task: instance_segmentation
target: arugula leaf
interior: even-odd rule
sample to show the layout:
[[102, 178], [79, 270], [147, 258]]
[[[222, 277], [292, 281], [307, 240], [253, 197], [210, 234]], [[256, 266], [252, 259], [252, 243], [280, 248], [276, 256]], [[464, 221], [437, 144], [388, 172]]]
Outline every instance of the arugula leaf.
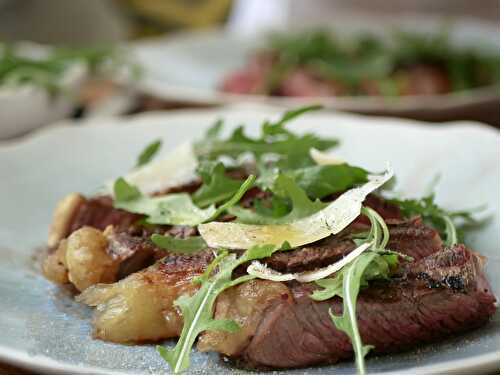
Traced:
[[292, 110], [286, 111], [281, 118], [281, 119], [274, 123], [265, 122], [263, 126], [263, 132], [268, 135], [275, 135], [284, 133], [289, 134], [288, 132], [284, 132], [283, 125], [307, 112], [323, 109], [323, 105], [311, 105], [302, 107]]
[[221, 156], [236, 158], [245, 153], [251, 153], [258, 161], [266, 155], [275, 155], [279, 157], [278, 167], [287, 169], [315, 164], [309, 155], [309, 149], [327, 150], [339, 144], [336, 139], [322, 139], [311, 133], [307, 133], [303, 135], [297, 135], [285, 129], [284, 125], [289, 121], [306, 112], [319, 109], [319, 106], [309, 106], [286, 112], [277, 122], [264, 122], [261, 129], [261, 136], [257, 138], [250, 138], [245, 134], [242, 126], [236, 128], [226, 140], [219, 138], [222, 123], [218, 123], [210, 129], [204, 139], [196, 143], [195, 148], [199, 159], [214, 160]]
[[189, 367], [191, 350], [197, 337], [201, 332], [209, 330], [224, 330], [230, 332], [234, 332], [239, 329], [238, 324], [231, 320], [217, 320], [213, 318], [213, 307], [218, 295], [228, 288], [250, 280], [255, 277], [247, 275], [232, 280], [232, 273], [240, 265], [249, 261], [267, 257], [280, 248], [272, 245], [264, 245], [250, 248], [238, 259], [235, 254], [229, 255], [227, 251], [222, 251], [208, 267], [204, 274], [195, 280], [200, 285], [200, 289], [192, 296], [183, 295], [176, 300], [174, 304], [181, 309], [184, 322], [182, 331], [179, 339], [173, 350], [157, 345], [157, 350], [170, 366], [174, 375], [186, 372]]
[[158, 197], [153, 197], [141, 196], [136, 199], [125, 201], [121, 201], [115, 198], [114, 207], [130, 212], [146, 215], [147, 217], [146, 222], [150, 224], [158, 224], [185, 225], [194, 226], [206, 221], [216, 213], [216, 209], [213, 205], [205, 209], [201, 209], [193, 204], [190, 196], [185, 193], [171, 194]]
[[385, 278], [389, 278], [393, 269], [398, 265], [398, 255], [385, 250], [389, 237], [389, 232], [385, 223], [378, 213], [368, 207], [363, 207], [362, 212], [369, 218], [372, 225], [367, 238], [361, 242], [374, 241], [371, 251], [365, 252], [358, 256], [355, 260], [348, 264], [332, 278], [316, 281], [316, 283], [324, 289], [314, 291], [310, 298], [321, 301], [338, 296], [343, 299], [343, 315], [335, 316], [330, 308], [329, 312], [335, 326], [349, 336], [355, 353], [357, 370], [359, 374], [365, 374], [364, 358], [372, 347], [363, 344], [358, 328], [356, 312], [356, 304], [360, 289], [367, 286], [370, 280]]
[[145, 148], [140, 154], [137, 161], [136, 166], [137, 167], [139, 167], [146, 164], [150, 162], [160, 149], [163, 142], [159, 139], [146, 146]]
[[350, 265], [346, 269], [343, 273], [342, 287], [343, 309], [343, 315], [339, 317], [334, 315], [330, 308], [329, 313], [333, 321], [337, 328], [343, 331], [350, 337], [356, 358], [356, 364], [358, 369], [358, 373], [365, 374], [364, 358], [372, 347], [363, 345], [357, 324], [351, 324], [357, 321], [356, 310], [356, 305], [357, 299], [361, 285], [361, 279], [367, 267], [376, 255], [373, 253], [367, 253], [360, 256]]
[[313, 166], [294, 170], [287, 174], [294, 178], [300, 187], [305, 190], [308, 196], [312, 198], [318, 198], [320, 199], [332, 194], [347, 190], [358, 184], [366, 183], [368, 172], [362, 168], [348, 165], [349, 164], [339, 164], [333, 165]]
[[168, 251], [181, 254], [191, 254], [208, 248], [208, 246], [201, 236], [196, 236], [190, 237], [183, 239], [177, 238], [167, 235], [152, 234], [151, 238], [152, 242], [157, 246]]
[[334, 278], [319, 280], [315, 282], [324, 289], [315, 291], [311, 296], [312, 299], [320, 301], [327, 300], [339, 295], [343, 300], [343, 314], [340, 316], [335, 316], [330, 308], [329, 313], [337, 329], [341, 330], [347, 334], [351, 340], [356, 358], [356, 363], [359, 374], [365, 374], [365, 369], [364, 358], [372, 346], [363, 345], [357, 324], [356, 309], [356, 304], [360, 289], [368, 286], [369, 281], [379, 279], [387, 279], [391, 276], [391, 271], [398, 262], [396, 254], [380, 254], [377, 252], [372, 251], [363, 253], [352, 262], [343, 268]]
[[291, 210], [289, 199], [285, 198], [276, 195], [272, 195], [269, 199], [265, 200], [263, 199], [255, 200], [253, 204], [256, 213], [262, 216], [272, 217], [277, 218], [284, 216], [290, 212]]
[[[386, 254], [383, 252], [377, 253], [372, 251], [368, 251], [361, 254], [357, 259], [361, 257], [370, 257], [371, 261], [365, 270], [359, 281], [362, 288], [368, 286], [370, 280], [389, 279], [392, 272], [397, 266], [399, 262], [397, 254], [390, 253]], [[312, 299], [320, 301], [327, 300], [337, 296], [343, 297], [343, 275], [347, 268], [353, 266], [354, 262], [353, 262], [338, 273], [332, 278], [327, 278], [315, 281], [315, 283], [324, 289], [315, 290], [311, 296]]]
[[218, 207], [216, 211], [208, 221], [215, 220], [221, 213], [225, 211], [229, 211], [232, 207], [238, 203], [244, 195], [253, 185], [256, 179], [254, 175], [250, 175], [243, 183], [238, 191], [234, 194], [232, 198], [222, 205]]
[[212, 140], [217, 138], [222, 130], [224, 123], [223, 119], [219, 119], [215, 121], [215, 122], [207, 131], [204, 138], [205, 140], [210, 139]]
[[275, 188], [281, 192], [287, 197], [289, 197], [292, 203], [292, 210], [285, 215], [280, 217], [266, 216], [250, 210], [239, 207], [234, 207], [229, 210], [230, 213], [236, 216], [240, 222], [251, 224], [277, 224], [288, 223], [293, 221], [313, 214], [326, 207], [329, 203], [324, 203], [318, 200], [314, 201], [314, 202], [310, 200], [305, 192], [297, 185], [293, 179], [281, 173], [277, 178], [275, 182]]
[[122, 178], [118, 179], [114, 185], [115, 199], [113, 204], [115, 208], [122, 209], [126, 211], [146, 215], [147, 217], [146, 222], [152, 224], [160, 224], [183, 225], [195, 226], [204, 222], [213, 220], [226, 210], [236, 204], [253, 184], [255, 177], [251, 175], [241, 185], [239, 189], [230, 200], [217, 208], [213, 205], [206, 208], [202, 209], [195, 205], [188, 193], [169, 194], [157, 197], [150, 197], [142, 195], [137, 188], [129, 184]]
[[223, 164], [219, 162], [207, 161], [202, 161], [199, 166], [197, 171], [203, 180], [203, 184], [192, 196], [194, 202], [201, 207], [205, 207], [211, 204], [218, 203], [227, 199], [234, 195], [240, 187], [242, 182], [230, 178], [225, 175], [225, 169]]
[[121, 177], [115, 181], [114, 188], [114, 192], [115, 200], [125, 202], [134, 200], [140, 197], [141, 193], [136, 187], [131, 185], [126, 182], [126, 180]]

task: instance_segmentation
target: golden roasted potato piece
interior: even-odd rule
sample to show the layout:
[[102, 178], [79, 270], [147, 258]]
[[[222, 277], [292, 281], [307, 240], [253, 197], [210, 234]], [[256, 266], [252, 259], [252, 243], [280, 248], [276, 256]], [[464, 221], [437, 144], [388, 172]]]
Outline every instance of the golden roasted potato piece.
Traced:
[[42, 271], [45, 277], [50, 280], [56, 283], [61, 284], [65, 284], [69, 282], [68, 275], [68, 271], [66, 267], [66, 256], [67, 240], [61, 240], [57, 248], [54, 252], [47, 254], [47, 256], [44, 260], [42, 264]]
[[81, 195], [77, 193], [71, 193], [64, 198], [58, 203], [54, 212], [53, 219], [49, 230], [48, 243], [49, 248], [57, 246], [59, 242], [67, 236], [70, 228], [71, 222], [77, 210], [81, 204], [85, 202], [85, 198]]
[[87, 288], [76, 300], [91, 306], [97, 306], [93, 321], [94, 329], [94, 336], [103, 340], [122, 343], [152, 341], [178, 336], [182, 328], [182, 318], [173, 304], [180, 294], [192, 293], [199, 288], [191, 280], [202, 273], [206, 267], [207, 261], [198, 259], [194, 261], [180, 261], [175, 257], [171, 259], [167, 257], [159, 261], [145, 270], [135, 273], [116, 283], [108, 285], [100, 284]]
[[237, 332], [231, 333], [224, 331], [208, 331], [202, 334], [198, 342], [198, 349], [201, 351], [216, 351], [229, 356], [239, 353], [248, 345], [256, 330], [261, 318], [263, 312], [271, 303], [277, 299], [283, 299], [294, 300], [288, 287], [284, 283], [255, 279], [231, 288], [225, 291], [217, 298], [214, 317], [217, 319], [230, 319], [236, 321], [241, 327]]
[[99, 283], [109, 283], [115, 281], [118, 268], [118, 262], [111, 257], [107, 252], [107, 247], [108, 241], [102, 232], [94, 228], [88, 227], [83, 227], [71, 234], [67, 239], [66, 252], [66, 264], [68, 271], [68, 279], [79, 291], [83, 291], [90, 286]]

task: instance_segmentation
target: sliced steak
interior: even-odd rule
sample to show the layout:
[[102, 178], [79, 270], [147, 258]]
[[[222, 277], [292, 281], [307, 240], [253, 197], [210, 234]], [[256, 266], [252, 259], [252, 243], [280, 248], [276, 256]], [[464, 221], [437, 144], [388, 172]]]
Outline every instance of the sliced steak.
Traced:
[[[408, 265], [400, 279], [373, 285], [360, 293], [357, 305], [358, 322], [363, 343], [375, 346], [375, 351], [380, 353], [401, 351], [417, 344], [437, 340], [452, 334], [462, 332], [485, 324], [495, 311], [495, 298], [483, 273], [481, 260], [461, 244]], [[295, 293], [295, 300], [276, 300], [266, 310], [248, 346], [238, 356], [252, 367], [269, 367], [280, 368], [301, 367], [335, 362], [353, 357], [351, 342], [344, 333], [336, 329], [328, 313], [330, 307], [337, 316], [342, 313], [342, 302], [338, 297], [322, 302], [316, 302], [307, 297], [307, 293]]]
[[101, 196], [87, 199], [83, 202], [75, 213], [71, 224], [69, 227], [69, 231], [68, 235], [80, 228], [87, 226], [93, 227], [97, 229], [103, 230], [110, 225], [114, 226], [116, 230], [120, 231], [127, 229], [141, 218], [141, 215], [130, 213], [113, 207], [112, 198], [108, 196]]
[[118, 232], [113, 229], [106, 230], [106, 236], [108, 240], [108, 247], [107, 251], [113, 258], [118, 260], [119, 266], [117, 276], [117, 281], [129, 275], [153, 264], [157, 260], [164, 256], [165, 252], [154, 245], [148, 238], [140, 236], [134, 236], [126, 232]]
[[[268, 259], [265, 262], [268, 266], [280, 272], [298, 272], [310, 270], [326, 266], [337, 261], [350, 252], [356, 247], [350, 236], [353, 232], [359, 231], [368, 230], [368, 226], [361, 226], [358, 224], [349, 228], [340, 235], [336, 236], [332, 236], [314, 243], [291, 251], [279, 252], [274, 254]], [[407, 221], [403, 220], [393, 219], [388, 220], [388, 224], [390, 233], [390, 240], [387, 248], [412, 257], [416, 260], [420, 259], [436, 252], [442, 249], [442, 242], [438, 232], [431, 228], [424, 225], [419, 217]]]
[[331, 236], [325, 239], [309, 245], [289, 251], [279, 252], [274, 253], [272, 256], [264, 261], [271, 268], [280, 272], [299, 272], [316, 269], [332, 263], [340, 259], [349, 253], [356, 247], [353, 241], [347, 237]]
[[443, 243], [438, 231], [430, 227], [425, 225], [420, 217], [415, 217], [408, 220], [387, 220], [390, 234], [390, 239], [387, 248], [410, 256], [416, 260], [426, 257], [442, 249]]
[[218, 296], [216, 306], [215, 318], [226, 316], [230, 316], [235, 321], [240, 324], [241, 329], [234, 333], [219, 331], [210, 331], [202, 335], [198, 342], [198, 349], [201, 351], [207, 351], [215, 347], [222, 353], [229, 356], [236, 355], [244, 350], [248, 345], [260, 322], [261, 317], [266, 308], [276, 300], [292, 300], [292, 295], [290, 289], [283, 283], [279, 283], [266, 280], [255, 279], [250, 281], [228, 289]]
[[114, 227], [110, 227], [105, 230], [105, 234], [108, 240], [108, 247], [107, 252], [115, 259], [119, 261], [119, 267], [117, 277], [117, 281], [131, 274], [151, 265], [156, 261], [168, 254], [167, 250], [159, 248], [152, 242], [150, 238], [153, 233], [168, 235], [177, 238], [184, 238], [197, 235], [196, 228], [178, 225], [174, 226], [149, 226], [133, 225], [126, 231], [116, 231]]

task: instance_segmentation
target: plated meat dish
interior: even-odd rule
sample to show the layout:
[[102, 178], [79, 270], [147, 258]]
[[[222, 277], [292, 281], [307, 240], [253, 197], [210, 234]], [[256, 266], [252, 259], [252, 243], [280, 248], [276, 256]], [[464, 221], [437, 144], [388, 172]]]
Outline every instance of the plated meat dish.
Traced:
[[397, 32], [388, 40], [370, 35], [363, 35], [347, 40], [336, 37], [327, 31], [318, 30], [292, 34], [277, 34], [269, 38], [268, 44], [257, 50], [250, 56], [245, 66], [233, 72], [229, 72], [220, 85], [221, 90], [227, 93], [296, 97], [363, 96], [391, 97], [413, 95], [437, 95], [495, 85], [500, 82], [500, 74], [498, 68], [499, 56], [485, 48], [471, 47], [457, 47], [448, 40], [446, 33], [432, 34], [420, 34], [405, 32]]
[[43, 274], [53, 282], [73, 288], [78, 301], [94, 308], [94, 338], [117, 343], [143, 343], [177, 339], [175, 346], [156, 347], [174, 374], [188, 372], [192, 347], [204, 352], [214, 351], [231, 360], [234, 366], [255, 369], [288, 369], [336, 363], [354, 358], [359, 373], [366, 373], [365, 357], [370, 353], [400, 352], [485, 325], [496, 311], [496, 300], [484, 272], [486, 259], [464, 243], [463, 224], [474, 222], [471, 212], [445, 210], [435, 203], [433, 194], [419, 199], [397, 199], [390, 188], [394, 173], [388, 165], [384, 173], [373, 173], [325, 153], [340, 142], [310, 133], [296, 134], [285, 128], [287, 123], [305, 112], [318, 108], [313, 106], [287, 112], [279, 120], [263, 122], [260, 137], [249, 137], [240, 126], [227, 137], [221, 135], [223, 123], [217, 121], [200, 141], [175, 149], [170, 156], [154, 158], [162, 141], [151, 143], [141, 154], [132, 172], [114, 181], [103, 194], [87, 197], [74, 192], [61, 200], [55, 210], [48, 241], [49, 251], [42, 264]]

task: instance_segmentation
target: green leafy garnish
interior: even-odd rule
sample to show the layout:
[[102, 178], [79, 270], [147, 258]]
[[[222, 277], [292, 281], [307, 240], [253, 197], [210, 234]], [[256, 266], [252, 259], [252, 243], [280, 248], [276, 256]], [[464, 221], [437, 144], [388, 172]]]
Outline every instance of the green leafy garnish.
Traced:
[[372, 95], [395, 96], [404, 94], [409, 81], [408, 73], [412, 68], [420, 66], [435, 68], [450, 84], [444, 90], [457, 91], [500, 83], [500, 57], [485, 46], [456, 46], [451, 43], [446, 29], [435, 33], [417, 33], [400, 31], [393, 33], [392, 38], [383, 38], [366, 35], [360, 35], [348, 38], [341, 38], [334, 35], [328, 30], [315, 30], [298, 33], [275, 34], [270, 39], [265, 52], [273, 55], [273, 64], [266, 77], [266, 93], [272, 95], [279, 91], [283, 82], [292, 74], [298, 70], [305, 70], [327, 82], [332, 81], [339, 86], [343, 95]]
[[229, 210], [230, 213], [236, 216], [240, 222], [251, 224], [277, 224], [288, 223], [298, 219], [306, 217], [313, 214], [326, 207], [329, 203], [324, 203], [318, 200], [314, 201], [310, 200], [307, 195], [295, 182], [292, 178], [282, 174], [278, 176], [275, 182], [276, 189], [283, 193], [285, 197], [289, 198], [293, 209], [285, 215], [280, 217], [272, 216], [266, 216], [250, 210], [239, 207], [234, 207]]
[[358, 184], [366, 183], [368, 172], [361, 168], [344, 164], [336, 165], [314, 166], [291, 170], [285, 173], [280, 173], [278, 169], [264, 169], [264, 178], [259, 177], [257, 181], [261, 187], [266, 186], [268, 190], [272, 190], [274, 194], [269, 200], [271, 207], [266, 207], [261, 199], [254, 202], [255, 211], [235, 206], [229, 212], [236, 216], [241, 223], [256, 224], [276, 224], [285, 223], [308, 216], [324, 208], [327, 205], [318, 200], [312, 201], [307, 197], [322, 198], [332, 194], [347, 190]]
[[232, 280], [232, 273], [240, 265], [249, 261], [268, 257], [279, 248], [272, 245], [264, 245], [250, 248], [239, 258], [225, 251], [221, 251], [202, 276], [194, 280], [201, 287], [193, 296], [183, 295], [176, 300], [174, 304], [181, 310], [184, 322], [182, 331], [176, 345], [173, 349], [157, 346], [158, 353], [168, 362], [174, 374], [185, 373], [189, 367], [191, 350], [197, 337], [201, 332], [209, 330], [222, 330], [235, 333], [239, 328], [238, 324], [231, 320], [218, 320], [213, 318], [213, 310], [216, 299], [226, 289], [255, 278], [249, 275], [242, 276]]
[[132, 72], [139, 68], [128, 60], [126, 54], [116, 48], [106, 47], [72, 48], [60, 48], [52, 50], [42, 57], [33, 57], [22, 54], [17, 46], [0, 43], [0, 85], [17, 85], [30, 84], [42, 87], [51, 93], [55, 93], [60, 89], [63, 82], [62, 78], [67, 69], [72, 65], [76, 63], [80, 63], [85, 65], [92, 74], [96, 73], [105, 66], [110, 70], [125, 66], [132, 68]]
[[148, 163], [151, 161], [160, 149], [162, 144], [162, 140], [156, 140], [148, 145], [140, 154], [137, 160], [136, 167], [139, 167]]
[[185, 193], [171, 194], [155, 197], [151, 197], [142, 195], [137, 188], [129, 184], [122, 178], [118, 179], [114, 185], [114, 207], [130, 212], [146, 215], [146, 222], [152, 224], [160, 224], [183, 225], [195, 226], [204, 222], [213, 220], [229, 208], [236, 204], [253, 184], [255, 177], [251, 175], [241, 185], [238, 191], [225, 203], [217, 208], [213, 204], [203, 210], [194, 204], [189, 194]]
[[115, 201], [122, 202], [126, 202], [133, 201], [141, 197], [141, 193], [136, 187], [129, 184], [125, 179], [120, 177], [115, 181], [114, 186], [114, 191]]
[[364, 169], [346, 164], [338, 164], [334, 165], [316, 165], [288, 170], [284, 172], [273, 166], [267, 168], [261, 165], [259, 169], [260, 174], [256, 184], [264, 190], [272, 190], [278, 193], [280, 192], [276, 190], [275, 181], [281, 172], [294, 179], [297, 183], [307, 194], [311, 198], [317, 198], [321, 199], [330, 195], [344, 191], [349, 189], [356, 185], [364, 183], [367, 181], [368, 172]]
[[194, 236], [183, 239], [177, 238], [167, 235], [153, 234], [151, 237], [152, 242], [157, 246], [168, 251], [181, 254], [191, 254], [208, 248], [208, 246], [201, 236]]
[[347, 265], [332, 278], [316, 281], [316, 283], [324, 289], [315, 291], [311, 296], [312, 299], [322, 301], [338, 296], [343, 299], [343, 312], [341, 316], [335, 316], [330, 308], [329, 312], [335, 326], [349, 336], [355, 353], [357, 370], [359, 374], [365, 374], [365, 367], [364, 358], [372, 347], [363, 344], [359, 331], [356, 313], [356, 304], [360, 289], [367, 286], [370, 280], [389, 278], [393, 269], [398, 265], [398, 255], [385, 249], [389, 239], [389, 232], [385, 223], [378, 213], [372, 209], [363, 206], [362, 212], [371, 220], [371, 229], [366, 238], [357, 242], [372, 242], [371, 250], [361, 254], [353, 261]]
[[308, 196], [312, 198], [323, 198], [329, 195], [347, 190], [356, 185], [366, 183], [368, 172], [360, 167], [356, 167], [345, 164], [334, 165], [312, 166], [293, 170], [288, 175], [293, 177], [300, 187], [305, 190]]
[[257, 138], [250, 138], [245, 134], [242, 126], [235, 129], [228, 139], [219, 138], [222, 122], [217, 122], [213, 127], [209, 129], [205, 138], [196, 143], [195, 149], [200, 159], [214, 160], [221, 156], [236, 158], [245, 153], [251, 153], [258, 161], [267, 155], [274, 155], [278, 158], [276, 165], [283, 169], [289, 169], [315, 164], [309, 155], [309, 149], [327, 150], [339, 144], [336, 139], [322, 139], [311, 133], [307, 133], [303, 135], [297, 135], [285, 129], [284, 125], [289, 121], [306, 112], [319, 109], [319, 106], [309, 106], [286, 112], [278, 122], [264, 122], [261, 129], [261, 136]]
[[223, 212], [228, 210], [239, 202], [243, 196], [253, 185], [255, 181], [255, 176], [251, 175], [243, 182], [238, 191], [234, 194], [232, 198], [222, 205], [218, 207], [216, 211], [208, 221], [214, 220]]
[[237, 180], [232, 179], [226, 176], [225, 172], [225, 168], [223, 164], [219, 162], [209, 161], [202, 161], [197, 170], [198, 174], [202, 178], [203, 184], [193, 195], [193, 200], [199, 207], [205, 207], [226, 200], [235, 194], [239, 189], [242, 182]]

